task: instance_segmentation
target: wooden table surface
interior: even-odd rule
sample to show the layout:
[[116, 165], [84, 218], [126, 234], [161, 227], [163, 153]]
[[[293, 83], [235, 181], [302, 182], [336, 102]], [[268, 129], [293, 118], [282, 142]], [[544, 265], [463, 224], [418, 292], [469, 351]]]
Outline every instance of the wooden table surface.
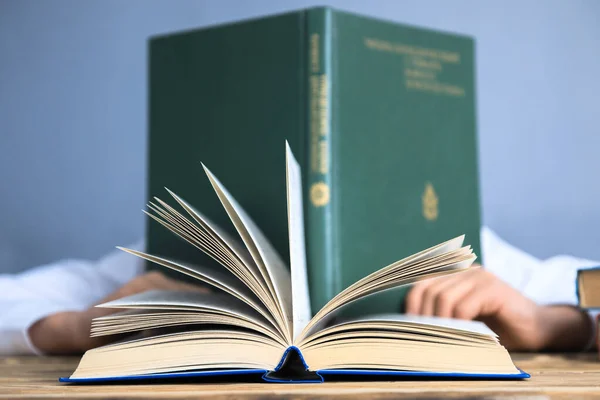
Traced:
[[306, 384], [220, 383], [198, 383], [190, 382], [174, 384], [94, 385], [77, 386], [57, 382], [58, 377], [67, 376], [74, 370], [79, 358], [54, 358], [20, 357], [0, 358], [0, 398], [60, 398], [131, 399], [146, 398], [150, 399], [239, 398], [263, 399], [268, 398], [374, 398], [422, 398], [513, 399], [542, 399], [559, 398], [563, 399], [600, 398], [600, 364], [595, 353], [574, 355], [514, 354], [513, 358], [517, 366], [532, 375], [530, 379], [522, 381], [459, 381], [443, 380], [429, 381], [423, 380], [415, 381], [343, 382], [316, 384]]

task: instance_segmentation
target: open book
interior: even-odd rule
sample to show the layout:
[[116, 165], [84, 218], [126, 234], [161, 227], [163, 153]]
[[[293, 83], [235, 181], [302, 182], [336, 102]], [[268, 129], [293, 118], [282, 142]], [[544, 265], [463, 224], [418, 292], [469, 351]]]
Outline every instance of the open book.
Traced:
[[87, 351], [71, 377], [60, 378], [64, 382], [81, 382], [219, 375], [259, 374], [267, 381], [319, 381], [341, 375], [374, 375], [461, 376], [495, 378], [523, 378], [529, 376], [515, 367], [508, 352], [499, 342], [496, 335], [482, 323], [401, 315], [369, 315], [362, 318], [340, 321], [332, 319], [337, 310], [354, 301], [382, 291], [421, 280], [460, 272], [471, 268], [476, 257], [469, 246], [463, 246], [463, 235], [392, 263], [365, 277], [342, 291], [312, 316], [310, 306], [305, 255], [300, 167], [286, 142], [286, 171], [290, 264], [288, 268], [260, 230], [212, 172], [204, 166], [208, 178], [242, 240], [242, 244], [173, 192], [169, 193], [182, 211], [157, 198], [149, 204], [148, 215], [171, 231], [219, 262], [224, 267], [221, 272], [128, 249], [123, 250], [142, 258], [193, 277], [214, 287], [213, 293], [150, 291], [105, 303], [99, 306], [124, 310], [92, 321], [92, 336], [140, 332], [138, 337]]

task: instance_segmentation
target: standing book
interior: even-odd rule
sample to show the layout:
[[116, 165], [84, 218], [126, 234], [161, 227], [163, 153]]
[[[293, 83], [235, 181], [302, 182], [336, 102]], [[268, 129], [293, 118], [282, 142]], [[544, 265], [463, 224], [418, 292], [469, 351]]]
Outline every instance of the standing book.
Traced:
[[223, 267], [218, 271], [130, 249], [124, 251], [212, 286], [213, 293], [194, 291], [150, 291], [111, 301], [99, 306], [124, 310], [119, 313], [95, 319], [92, 325], [92, 335], [109, 335], [139, 332], [141, 336], [86, 351], [71, 377], [60, 378], [64, 382], [91, 382], [229, 375], [233, 379], [249, 375], [257, 375], [270, 382], [318, 382], [341, 375], [368, 378], [373, 375], [439, 377], [524, 378], [529, 376], [515, 367], [508, 353], [491, 330], [481, 323], [448, 319], [428, 318], [396, 314], [370, 315], [338, 322], [332, 319], [341, 309], [362, 298], [424, 279], [462, 272], [471, 268], [476, 257], [470, 246], [463, 246], [464, 236], [457, 237], [411, 255], [377, 270], [345, 288], [312, 316], [306, 260], [301, 168], [286, 142], [285, 180], [288, 228], [289, 266], [285, 263], [259, 227], [214, 174], [203, 164], [208, 180], [241, 241], [230, 235], [184, 199], [168, 189], [176, 207], [158, 198], [149, 204], [148, 215], [173, 235], [215, 259]]
[[[466, 36], [406, 25], [324, 7], [316, 7], [155, 36], [149, 42], [149, 141], [148, 202], [169, 182], [172, 189], [233, 235], [227, 216], [213, 194], [209, 183], [198, 179], [196, 162], [201, 159], [215, 170], [237, 199], [255, 219], [272, 245], [284, 258], [288, 258], [286, 199], [282, 172], [277, 166], [285, 163], [280, 144], [288, 140], [304, 172], [302, 181], [305, 227], [307, 234], [306, 253], [312, 308], [318, 310], [345, 288], [359, 279], [396, 260], [397, 254], [410, 254], [465, 233], [480, 262], [485, 259], [480, 247], [480, 224], [475, 107], [476, 102], [474, 40]], [[154, 224], [147, 225], [146, 250], [217, 268], [212, 259], [198, 254]], [[396, 312], [401, 310], [405, 287], [364, 300], [345, 310], [347, 316], [359, 316], [359, 311]]]

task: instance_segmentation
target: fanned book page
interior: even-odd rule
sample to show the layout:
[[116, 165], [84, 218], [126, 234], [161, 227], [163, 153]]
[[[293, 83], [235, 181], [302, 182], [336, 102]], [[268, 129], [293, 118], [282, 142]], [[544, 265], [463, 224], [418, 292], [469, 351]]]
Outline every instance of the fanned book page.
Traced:
[[307, 274], [304, 231], [304, 218], [301, 185], [301, 174], [300, 167], [291, 150], [286, 142], [286, 165], [287, 187], [288, 213], [289, 239], [293, 316], [293, 339], [295, 340], [310, 321], [311, 316], [309, 292]]
[[344, 289], [319, 310], [311, 310], [308, 286], [300, 167], [286, 141], [286, 180], [290, 260], [286, 265], [255, 222], [211, 171], [203, 165], [205, 172], [239, 236], [234, 238], [174, 192], [167, 190], [175, 202], [174, 206], [158, 198], [148, 204], [148, 216], [197, 249], [207, 254], [222, 266], [222, 271], [124, 248], [126, 252], [193, 278], [212, 287], [212, 293], [196, 291], [149, 291], [98, 305], [116, 310], [114, 314], [95, 319], [92, 324], [91, 336], [126, 335], [121, 341], [87, 351], [70, 377], [60, 378], [64, 382], [86, 382], [226, 375], [238, 380], [244, 376], [257, 375], [270, 382], [285, 381], [317, 382], [348, 374], [367, 378], [372, 375], [501, 378], [526, 378], [527, 374], [517, 369], [495, 333], [482, 323], [467, 321], [395, 314], [367, 315], [342, 322], [333, 318], [339, 310], [360, 299], [421, 280], [469, 270], [476, 257], [469, 245], [463, 245], [465, 237], [459, 236], [385, 266]]

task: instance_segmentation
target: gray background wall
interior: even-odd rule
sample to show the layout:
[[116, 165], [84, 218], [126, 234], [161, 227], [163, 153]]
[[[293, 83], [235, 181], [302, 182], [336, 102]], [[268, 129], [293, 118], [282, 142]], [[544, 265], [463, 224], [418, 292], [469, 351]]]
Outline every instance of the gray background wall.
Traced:
[[[144, 156], [146, 128], [146, 39], [151, 35], [251, 17], [317, 4], [302, 0], [220, 1], [32, 1], [0, 1], [0, 218], [0, 272], [15, 271], [66, 257], [98, 258], [119, 244], [127, 244], [142, 237], [145, 182]], [[349, 0], [321, 2], [353, 11], [406, 23], [472, 35], [477, 38], [477, 74], [482, 192], [484, 222], [512, 243], [539, 257], [568, 253], [600, 260], [600, 180], [600, 136], [598, 118], [600, 114], [600, 1], [475, 1], [461, 0], [367, 1]]]

